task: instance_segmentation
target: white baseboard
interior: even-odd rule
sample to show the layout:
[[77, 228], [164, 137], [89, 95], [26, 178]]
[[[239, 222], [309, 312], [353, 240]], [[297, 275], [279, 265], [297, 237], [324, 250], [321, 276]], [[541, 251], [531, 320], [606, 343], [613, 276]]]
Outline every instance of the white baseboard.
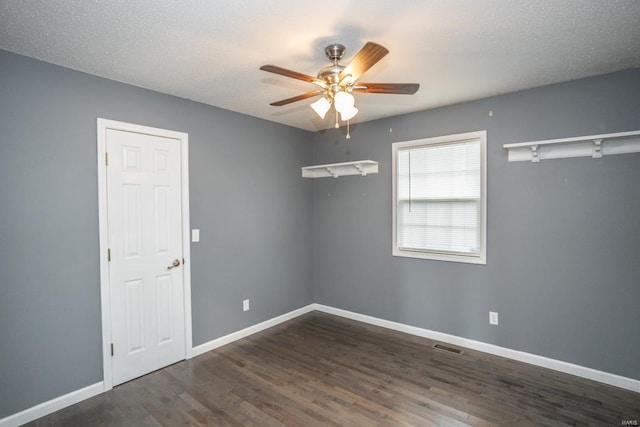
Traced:
[[0, 420], [0, 427], [16, 427], [30, 422], [64, 408], [97, 395], [104, 391], [104, 386], [103, 382], [94, 384], [42, 403], [33, 407]]
[[[0, 427], [16, 427], [32, 421], [79, 402], [97, 395], [105, 391], [103, 381], [95, 384], [75, 391], [56, 398], [15, 414], [11, 415], [0, 420]], [[312, 304], [241, 330], [219, 338], [193, 348], [188, 358], [193, 357], [274, 326], [314, 310], [315, 305]]]
[[[390, 329], [451, 344], [508, 358], [570, 374], [640, 393], [640, 380], [625, 377], [545, 357], [506, 348], [469, 339], [399, 323], [323, 305], [314, 303], [309, 305], [197, 346], [192, 349], [190, 357], [194, 357], [269, 328], [315, 310]], [[0, 427], [16, 427], [97, 395], [104, 391], [104, 383], [100, 382], [43, 403], [0, 420]]]
[[314, 304], [314, 309], [323, 312], [378, 326], [463, 347], [527, 363], [611, 385], [636, 392], [640, 392], [640, 380], [625, 377], [562, 361], [524, 352], [452, 335], [412, 326], [327, 306], [319, 304]]
[[265, 321], [260, 323], [232, 333], [197, 346], [192, 349], [191, 354], [191, 358], [215, 349], [230, 343], [246, 337], [284, 322], [312, 311], [315, 309], [315, 304], [311, 304], [301, 308]]

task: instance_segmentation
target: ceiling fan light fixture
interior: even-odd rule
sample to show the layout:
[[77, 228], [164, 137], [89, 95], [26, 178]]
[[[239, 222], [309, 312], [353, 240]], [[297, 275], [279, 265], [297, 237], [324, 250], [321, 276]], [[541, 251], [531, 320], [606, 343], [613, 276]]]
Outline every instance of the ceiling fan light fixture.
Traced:
[[316, 112], [321, 119], [324, 119], [327, 113], [331, 106], [331, 105], [330, 101], [325, 97], [323, 97], [310, 104], [311, 108]]
[[355, 100], [353, 96], [349, 93], [343, 91], [339, 91], [334, 97], [334, 103], [336, 110], [342, 113], [354, 108]]
[[352, 106], [340, 112], [342, 122], [343, 121], [347, 121], [354, 117], [358, 112], [358, 108]]

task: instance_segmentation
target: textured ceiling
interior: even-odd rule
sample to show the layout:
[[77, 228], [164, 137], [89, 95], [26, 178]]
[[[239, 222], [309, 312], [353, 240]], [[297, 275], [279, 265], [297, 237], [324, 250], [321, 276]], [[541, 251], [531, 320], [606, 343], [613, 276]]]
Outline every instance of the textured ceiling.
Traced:
[[356, 104], [361, 110], [355, 120], [361, 122], [548, 84], [640, 66], [640, 0], [394, 0], [345, 0], [337, 1], [261, 0], [160, 0], [4, 0], [0, 2], [0, 48], [9, 51], [100, 76], [308, 130], [332, 127], [331, 117], [322, 122], [308, 106], [312, 99], [281, 107], [271, 107], [268, 103], [315, 89], [313, 85], [260, 71], [260, 65], [271, 64], [312, 75], [328, 63], [323, 51], [325, 46], [336, 41], [347, 46], [344, 63], [368, 41], [374, 41], [390, 49], [390, 53], [365, 74], [364, 80], [372, 82], [414, 82], [422, 85], [416, 96], [357, 94]]

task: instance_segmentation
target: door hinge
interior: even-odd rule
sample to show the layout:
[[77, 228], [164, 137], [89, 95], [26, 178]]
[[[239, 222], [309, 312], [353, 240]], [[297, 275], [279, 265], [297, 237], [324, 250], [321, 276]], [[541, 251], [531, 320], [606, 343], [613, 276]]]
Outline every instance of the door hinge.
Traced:
[[111, 356], [114, 356], [114, 345], [115, 344], [111, 343], [110, 348], [111, 352]]
[[111, 260], [111, 252], [110, 247], [107, 252], [108, 258], [108, 262], [112, 261]]
[[105, 164], [107, 167], [109, 163], [109, 159], [108, 152], [105, 152]]

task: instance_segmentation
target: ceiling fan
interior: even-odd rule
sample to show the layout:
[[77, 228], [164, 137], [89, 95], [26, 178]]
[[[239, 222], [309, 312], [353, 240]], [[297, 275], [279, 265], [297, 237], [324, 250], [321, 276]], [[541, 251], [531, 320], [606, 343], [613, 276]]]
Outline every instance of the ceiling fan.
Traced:
[[[323, 120], [333, 104], [335, 111], [335, 128], [339, 127], [338, 116], [349, 125], [349, 120], [358, 113], [352, 93], [403, 94], [415, 94], [419, 88], [419, 83], [365, 83], [357, 81], [364, 73], [389, 53], [388, 49], [374, 42], [367, 42], [363, 48], [356, 54], [346, 66], [341, 65], [337, 62], [343, 57], [346, 49], [344, 45], [337, 43], [325, 47], [325, 53], [332, 64], [321, 69], [315, 77], [273, 65], [264, 65], [259, 69], [314, 84], [320, 88], [296, 96], [271, 103], [272, 106], [281, 106], [317, 96], [322, 97], [310, 105]], [[347, 131], [347, 138], [351, 137]]]

